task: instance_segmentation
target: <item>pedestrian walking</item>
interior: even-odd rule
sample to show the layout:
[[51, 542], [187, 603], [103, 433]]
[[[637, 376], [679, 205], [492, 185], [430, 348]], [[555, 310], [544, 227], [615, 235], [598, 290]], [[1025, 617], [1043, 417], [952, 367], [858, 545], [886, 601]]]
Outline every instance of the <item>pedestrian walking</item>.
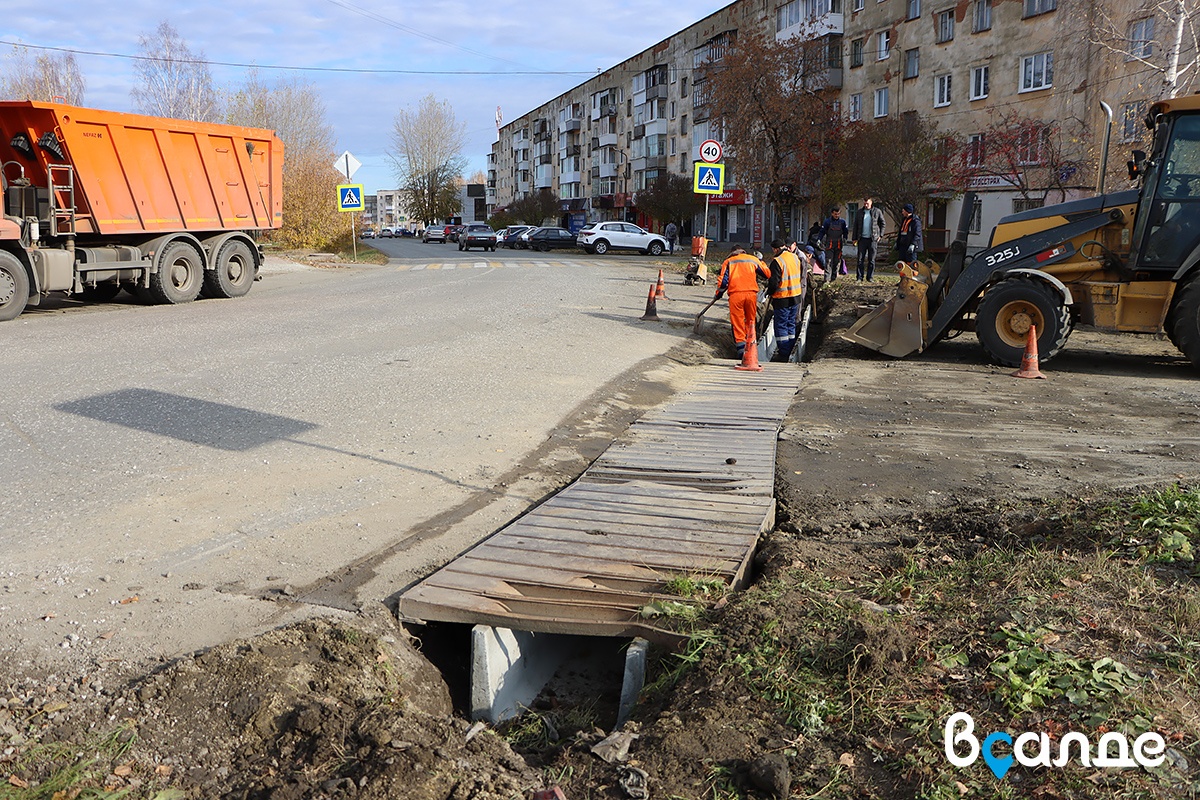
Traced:
[[830, 281], [836, 280], [837, 275], [842, 262], [842, 255], [844, 243], [849, 236], [849, 227], [847, 223], [840, 215], [840, 208], [834, 207], [820, 229], [819, 236], [824, 245], [826, 271]]
[[769, 265], [770, 277], [768, 284], [768, 291], [770, 295], [774, 328], [777, 344], [777, 360], [785, 362], [789, 360], [796, 341], [798, 313], [802, 305], [806, 288], [806, 270], [800, 258], [782, 240], [776, 239], [771, 244], [774, 255]]
[[714, 298], [719, 299], [728, 291], [729, 297], [730, 316], [739, 360], [743, 358], [747, 346], [756, 347], [757, 337], [755, 327], [757, 308], [758, 278], [769, 281], [771, 274], [767, 267], [759, 258], [747, 253], [741, 245], [734, 245], [730, 256], [722, 263]]
[[882, 211], [874, 207], [872, 198], [868, 197], [863, 200], [863, 207], [857, 212], [853, 228], [857, 250], [856, 277], [857, 281], [863, 281], [865, 271], [865, 280], [869, 282], [873, 281], [873, 273], [877, 256], [877, 244], [882, 238], [885, 225]]
[[664, 230], [664, 234], [668, 242], [669, 249], [669, 253], [673, 255], [678, 235], [678, 229], [675, 223], [671, 220], [666, 226]]
[[920, 218], [915, 215], [913, 204], [905, 204], [902, 208], [902, 216], [896, 244], [900, 260], [911, 264], [917, 261], [917, 254], [923, 250], [922, 228]]

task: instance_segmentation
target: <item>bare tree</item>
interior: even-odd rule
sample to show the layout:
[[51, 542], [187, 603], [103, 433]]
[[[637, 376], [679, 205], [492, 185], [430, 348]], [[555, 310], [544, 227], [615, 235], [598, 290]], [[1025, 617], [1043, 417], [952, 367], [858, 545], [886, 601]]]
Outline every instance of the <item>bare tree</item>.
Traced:
[[282, 78], [270, 86], [263, 82], [257, 70], [251, 70], [244, 84], [226, 97], [226, 122], [238, 125], [273, 129], [285, 144], [283, 172], [283, 227], [273, 237], [284, 246], [298, 248], [332, 248], [336, 239], [348, 234], [348, 224], [337, 208], [336, 187], [343, 178], [332, 166], [336, 156], [336, 143], [333, 129], [327, 120], [325, 106], [314, 87], [295, 78]]
[[438, 102], [431, 93], [423, 98], [415, 110], [401, 109], [397, 112], [391, 137], [392, 148], [387, 154], [393, 163], [398, 182], [406, 197], [406, 203], [412, 214], [428, 224], [457, 214], [461, 209], [457, 184], [468, 162], [463, 155], [466, 137], [466, 124], [457, 120], [448, 101]]
[[1161, 76], [1159, 96], [1150, 100], [1171, 98], [1187, 87], [1186, 75], [1200, 71], [1200, 6], [1193, 0], [1152, 0], [1146, 5], [1136, 9], [1123, 18], [1113, 16], [1103, 9], [1099, 13], [1099, 21], [1090, 42], [1128, 61], [1138, 62]]
[[[1034, 120], [1012, 111], [998, 116], [966, 150], [965, 166], [972, 176], [994, 178], [1008, 185], [1026, 200], [1048, 202], [1052, 192], [1058, 192], [1057, 202], [1065, 201], [1068, 188], [1079, 182], [1079, 176], [1093, 165], [1089, 162], [1071, 159], [1061, 123]], [[1080, 133], [1077, 138], [1086, 139], [1086, 133]]]
[[139, 112], [151, 115], [201, 121], [215, 121], [220, 118], [219, 99], [203, 52], [193, 53], [181, 35], [168, 21], [163, 20], [153, 32], [139, 36], [141, 53], [134, 65], [140, 84], [131, 91], [134, 106]]
[[840, 126], [833, 104], [837, 94], [827, 81], [828, 70], [836, 63], [840, 66], [840, 52], [829, 49], [829, 43], [796, 36], [777, 42], [757, 34], [743, 34], [716, 60], [703, 66], [697, 77], [697, 91], [706, 99], [702, 109], [718, 122], [725, 139], [738, 145], [727, 149], [727, 161], [739, 185], [763, 187], [772, 197], [792, 194], [794, 187], [804, 194], [816, 194], [813, 177], [821, 175], [839, 135]]
[[27, 47], [15, 46], [7, 58], [8, 62], [0, 86], [3, 97], [8, 99], [50, 102], [63, 102], [73, 105], [82, 105], [86, 83], [73, 53], [41, 53], [32, 57]]

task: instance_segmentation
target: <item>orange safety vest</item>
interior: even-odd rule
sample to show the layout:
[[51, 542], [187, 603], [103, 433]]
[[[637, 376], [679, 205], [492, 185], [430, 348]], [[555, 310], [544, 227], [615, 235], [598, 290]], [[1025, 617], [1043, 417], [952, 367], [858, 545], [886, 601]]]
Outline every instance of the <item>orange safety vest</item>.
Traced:
[[746, 291], [757, 292], [758, 288], [756, 273], [767, 272], [765, 264], [758, 258], [750, 254], [742, 253], [728, 258], [723, 262], [717, 283], [719, 288], [728, 276], [727, 292], [731, 293]]
[[803, 268], [796, 254], [784, 249], [775, 259], [783, 269], [780, 286], [772, 295], [772, 299], [783, 299], [799, 296], [803, 290]]

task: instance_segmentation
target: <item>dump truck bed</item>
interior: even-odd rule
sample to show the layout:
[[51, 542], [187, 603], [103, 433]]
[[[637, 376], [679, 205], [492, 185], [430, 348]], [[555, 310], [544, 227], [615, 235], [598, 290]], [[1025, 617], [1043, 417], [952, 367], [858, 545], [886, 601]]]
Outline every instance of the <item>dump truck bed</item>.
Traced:
[[[270, 130], [135, 115], [65, 105], [24, 101], [0, 103], [0, 162], [17, 161], [34, 186], [47, 186], [50, 165], [68, 165], [73, 168], [75, 223], [77, 235], [130, 235], [178, 231], [268, 230], [282, 224], [282, 141]], [[69, 205], [68, 193], [60, 189], [54, 193], [57, 207]], [[64, 185], [64, 171], [54, 171], [55, 184]], [[14, 166], [4, 172], [10, 182], [15, 176]]]

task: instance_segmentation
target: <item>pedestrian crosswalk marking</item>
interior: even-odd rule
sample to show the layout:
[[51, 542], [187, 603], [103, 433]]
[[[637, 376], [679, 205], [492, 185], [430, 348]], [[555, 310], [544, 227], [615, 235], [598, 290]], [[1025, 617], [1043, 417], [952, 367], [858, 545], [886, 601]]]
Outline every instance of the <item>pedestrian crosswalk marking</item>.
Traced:
[[710, 169], [701, 169], [701, 178], [699, 184], [702, 188], [710, 188], [715, 189], [720, 186], [715, 171]]

